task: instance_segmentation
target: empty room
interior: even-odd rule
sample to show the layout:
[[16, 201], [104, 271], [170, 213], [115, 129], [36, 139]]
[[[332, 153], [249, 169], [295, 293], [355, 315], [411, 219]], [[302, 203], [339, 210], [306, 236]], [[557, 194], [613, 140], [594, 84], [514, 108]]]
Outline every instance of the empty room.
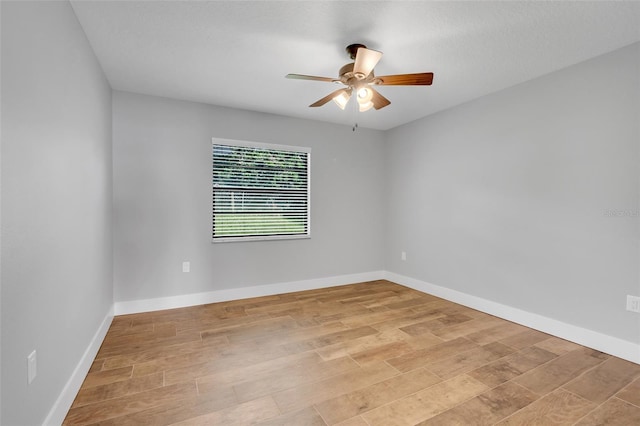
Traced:
[[518, 425], [640, 425], [640, 1], [568, 1], [0, 1], [0, 165], [0, 425], [5, 426], [62, 425]]

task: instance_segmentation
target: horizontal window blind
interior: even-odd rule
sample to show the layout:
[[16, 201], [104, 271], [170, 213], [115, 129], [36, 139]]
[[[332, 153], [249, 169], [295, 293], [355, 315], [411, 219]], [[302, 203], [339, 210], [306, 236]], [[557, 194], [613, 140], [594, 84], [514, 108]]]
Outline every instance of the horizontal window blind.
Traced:
[[213, 231], [212, 236], [214, 240], [259, 239], [309, 237], [309, 173], [310, 153], [308, 149], [289, 147], [283, 148], [279, 145], [255, 144], [244, 142], [235, 144], [229, 141], [222, 143], [214, 139], [213, 148]]

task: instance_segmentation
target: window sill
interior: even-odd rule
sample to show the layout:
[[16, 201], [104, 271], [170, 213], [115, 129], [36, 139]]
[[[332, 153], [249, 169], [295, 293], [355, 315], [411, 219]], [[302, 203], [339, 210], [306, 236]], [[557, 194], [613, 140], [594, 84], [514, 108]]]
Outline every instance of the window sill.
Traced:
[[304, 239], [309, 239], [312, 237], [308, 234], [306, 235], [289, 235], [267, 236], [238, 237], [226, 237], [214, 238], [211, 242], [215, 244], [220, 243], [238, 242], [261, 241], [293, 240]]

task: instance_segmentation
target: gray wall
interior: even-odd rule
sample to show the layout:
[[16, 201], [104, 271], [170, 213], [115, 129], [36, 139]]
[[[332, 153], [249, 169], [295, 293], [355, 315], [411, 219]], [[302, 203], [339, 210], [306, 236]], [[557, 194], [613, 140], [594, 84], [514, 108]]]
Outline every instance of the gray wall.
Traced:
[[[41, 425], [113, 304], [111, 225], [111, 91], [70, 5], [66, 2], [29, 2], [15, 3], [2, 1], [2, 10], [2, 165], [2, 319], [2, 367], [2, 425]], [[26, 357], [33, 349], [37, 350], [37, 378], [27, 386]]]
[[[387, 270], [637, 343], [640, 339], [640, 321], [638, 314], [625, 311], [626, 294], [640, 295], [639, 259], [640, 97], [640, 43], [392, 130], [387, 135], [386, 151], [388, 180], [386, 252]], [[407, 251], [407, 262], [400, 261], [400, 251]], [[622, 216], [608, 216], [610, 209]]]
[[[113, 97], [114, 227], [114, 288], [116, 301], [126, 301], [302, 280], [373, 271], [383, 269], [383, 167], [383, 133], [364, 129], [353, 132], [349, 127], [115, 91]], [[211, 137], [311, 147], [311, 239], [222, 243], [211, 244]], [[182, 261], [191, 261], [191, 273], [182, 273]]]

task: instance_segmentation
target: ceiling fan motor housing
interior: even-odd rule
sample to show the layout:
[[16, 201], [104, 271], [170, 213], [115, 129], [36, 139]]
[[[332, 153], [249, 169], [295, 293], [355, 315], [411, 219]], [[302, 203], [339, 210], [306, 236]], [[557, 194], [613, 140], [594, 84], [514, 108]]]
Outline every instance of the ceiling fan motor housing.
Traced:
[[364, 76], [353, 72], [354, 67], [354, 63], [349, 63], [340, 68], [339, 73], [339, 82], [347, 86], [353, 87], [357, 87], [362, 86], [366, 84], [376, 84], [377, 82], [374, 75], [373, 69], [368, 76]]
[[359, 48], [366, 48], [366, 46], [365, 45], [356, 43], [357, 44], [352, 44], [347, 46], [345, 50], [346, 50], [352, 60], [356, 59], [357, 52]]

